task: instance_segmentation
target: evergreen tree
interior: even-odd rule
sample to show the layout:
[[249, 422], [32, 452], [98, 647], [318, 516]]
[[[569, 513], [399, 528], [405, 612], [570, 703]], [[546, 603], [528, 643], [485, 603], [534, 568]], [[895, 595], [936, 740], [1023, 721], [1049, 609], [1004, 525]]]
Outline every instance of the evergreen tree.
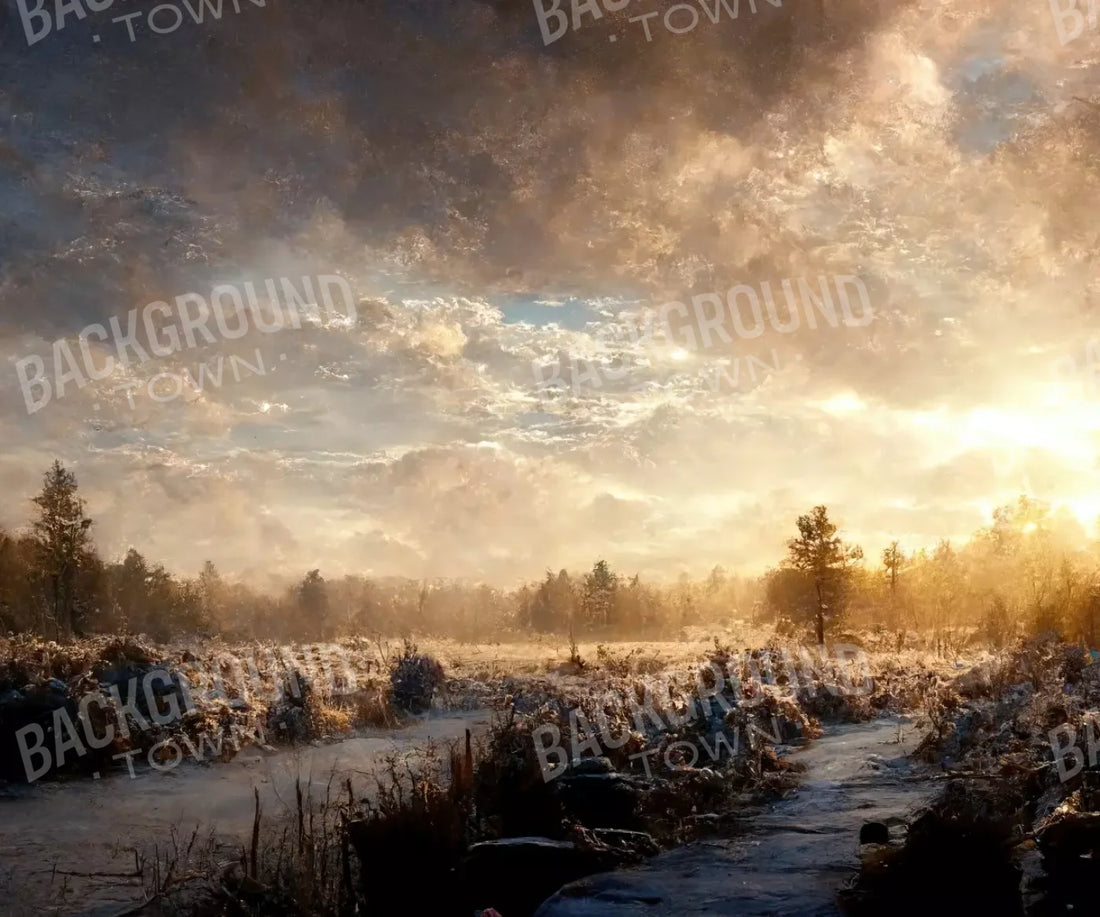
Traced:
[[601, 559], [595, 563], [591, 573], [584, 577], [582, 607], [585, 622], [589, 628], [598, 628], [605, 627], [612, 623], [618, 582], [618, 578], [610, 569], [606, 561]]
[[[301, 628], [304, 633], [328, 635], [329, 604], [326, 583], [317, 568], [307, 573], [297, 589], [298, 608], [302, 615]], [[427, 591], [422, 591], [422, 602]]]
[[40, 516], [31, 524], [37, 547], [39, 569], [46, 582], [54, 626], [59, 638], [83, 632], [88, 608], [77, 593], [78, 575], [91, 564], [92, 549], [89, 537], [92, 520], [85, 515], [85, 503], [77, 494], [78, 485], [75, 476], [55, 460], [49, 471], [45, 472], [42, 493], [33, 499]]
[[826, 618], [838, 618], [842, 613], [850, 577], [850, 563], [862, 558], [862, 549], [845, 545], [837, 535], [837, 527], [829, 520], [826, 506], [819, 505], [809, 514], [797, 517], [799, 537], [788, 542], [788, 564], [808, 576], [813, 586], [815, 602], [815, 630], [818, 644], [823, 645]]

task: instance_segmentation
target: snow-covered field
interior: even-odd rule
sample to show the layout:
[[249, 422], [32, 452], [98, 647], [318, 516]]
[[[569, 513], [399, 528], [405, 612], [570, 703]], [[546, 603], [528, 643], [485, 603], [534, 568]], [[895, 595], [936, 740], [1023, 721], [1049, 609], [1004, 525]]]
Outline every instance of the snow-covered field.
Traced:
[[[685, 800], [721, 773], [722, 795], [746, 799], [755, 792], [780, 793], [795, 780], [773, 751], [752, 741], [752, 730], [783, 746], [804, 744], [821, 733], [820, 721], [861, 721], [917, 708], [931, 686], [966, 667], [967, 663], [877, 649], [871, 638], [818, 651], [776, 636], [770, 628], [735, 627], [690, 633], [681, 641], [576, 645], [554, 638], [477, 645], [424, 638], [415, 652], [403, 643], [355, 638], [322, 645], [226, 644], [219, 641], [158, 645], [137, 637], [100, 637], [64, 646], [28, 639], [0, 640], [0, 724], [11, 728], [15, 714], [44, 725], [43, 750], [57, 758], [60, 722], [70, 722], [84, 749], [29, 786], [14, 780], [0, 794], [0, 884], [19, 915], [50, 906], [56, 914], [113, 914], [122, 903], [140, 900], [158, 854], [171, 860], [177, 848], [207, 846], [207, 862], [232, 861], [249, 834], [257, 799], [267, 825], [294, 810], [297, 786], [316, 803], [346, 793], [348, 779], [365, 798], [397, 756], [432, 749], [440, 759], [467, 735], [499, 741], [488, 757], [532, 764], [535, 729], [557, 728], [563, 753], [573, 752], [583, 723], [602, 723], [586, 752], [603, 754], [628, 781], [666, 786]], [[437, 658], [443, 673], [423, 711], [409, 713], [409, 686], [394, 676], [403, 658]], [[651, 829], [665, 846], [693, 833], [675, 818]], [[747, 730], [750, 742], [718, 757], [717, 733]], [[129, 716], [130, 736], [121, 736], [121, 713], [109, 703], [117, 691]], [[714, 748], [715, 761], [684, 761], [684, 750]], [[4, 749], [10, 772], [23, 766], [11, 737]], [[702, 702], [702, 690], [726, 699], [725, 713]], [[96, 697], [88, 723], [79, 717], [81, 700]], [[113, 742], [95, 750], [87, 738], [101, 739], [113, 727]], [[720, 673], [722, 683], [699, 681], [703, 670]], [[156, 722], [176, 701], [181, 716]], [[640, 720], [636, 705], [652, 708]]]

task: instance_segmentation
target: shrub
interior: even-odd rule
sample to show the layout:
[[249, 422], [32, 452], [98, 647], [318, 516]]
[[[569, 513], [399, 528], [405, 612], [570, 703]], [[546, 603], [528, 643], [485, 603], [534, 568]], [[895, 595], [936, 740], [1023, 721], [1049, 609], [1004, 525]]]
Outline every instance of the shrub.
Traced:
[[309, 742], [321, 732], [320, 726], [321, 716], [320, 705], [312, 681], [296, 668], [288, 672], [281, 688], [279, 700], [269, 706], [267, 713], [267, 729], [278, 740], [294, 744]]
[[[601, 667], [612, 676], [621, 677], [628, 677], [632, 672], [632, 664], [634, 656], [641, 652], [637, 647], [625, 653], [617, 653], [603, 644], [599, 644], [596, 651], [598, 662]], [[579, 657], [573, 649], [573, 653]]]
[[[385, 773], [376, 778], [376, 789], [371, 798], [362, 800], [363, 816], [349, 822], [346, 834], [360, 866], [360, 895], [367, 900], [367, 914], [455, 914], [459, 893], [457, 869], [467, 846], [470, 815], [467, 768], [472, 769], [471, 752], [464, 757], [451, 754], [449, 776], [445, 762], [430, 748], [415, 756], [390, 755]], [[394, 879], [412, 874], [417, 877], [412, 886]], [[455, 768], [459, 761], [463, 762], [456, 774]]]
[[444, 682], [444, 671], [442, 666], [434, 657], [419, 652], [417, 646], [406, 639], [402, 653], [393, 661], [391, 673], [392, 701], [396, 706], [413, 714], [425, 713], [430, 708], [435, 691]]

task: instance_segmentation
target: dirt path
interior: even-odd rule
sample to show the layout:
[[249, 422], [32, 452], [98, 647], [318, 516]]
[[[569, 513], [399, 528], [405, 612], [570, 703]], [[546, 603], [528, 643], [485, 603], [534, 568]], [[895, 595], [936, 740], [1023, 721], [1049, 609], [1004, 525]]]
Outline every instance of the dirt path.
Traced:
[[904, 741], [898, 745], [898, 721], [894, 719], [837, 728], [791, 757], [807, 765], [805, 780], [795, 796], [775, 803], [750, 823], [747, 835], [732, 840], [696, 843], [659, 855], [638, 869], [595, 876], [569, 885], [542, 905], [535, 917], [667, 917], [691, 915], [735, 915], [745, 917], [835, 917], [840, 913], [834, 900], [841, 884], [858, 869], [858, 836], [862, 823], [903, 816], [913, 807], [929, 800], [937, 787], [935, 782], [906, 780], [915, 770], [904, 757], [915, 745], [917, 737], [911, 725], [904, 726]]
[[[12, 798], [0, 798], [0, 914], [71, 917], [110, 912], [104, 906], [140, 900], [140, 888], [117, 877], [64, 877], [61, 872], [122, 873], [134, 871], [133, 848], [146, 849], [169, 842], [173, 827], [187, 835], [197, 826], [215, 829], [222, 839], [245, 839], [252, 826], [255, 786], [266, 814], [279, 814], [284, 800], [293, 800], [295, 778], [312, 779], [313, 795], [323, 797], [331, 773], [352, 777], [359, 789], [367, 790], [365, 775], [380, 767], [390, 752], [421, 747], [431, 741], [446, 743], [463, 738], [467, 728], [480, 733], [488, 724], [486, 712], [447, 714], [419, 720], [398, 731], [362, 731], [359, 736], [341, 742], [267, 754], [250, 747], [230, 762], [199, 765], [189, 762], [164, 772], [137, 769], [133, 779], [123, 770], [101, 780], [42, 783], [21, 790]], [[72, 890], [61, 894], [66, 881]]]

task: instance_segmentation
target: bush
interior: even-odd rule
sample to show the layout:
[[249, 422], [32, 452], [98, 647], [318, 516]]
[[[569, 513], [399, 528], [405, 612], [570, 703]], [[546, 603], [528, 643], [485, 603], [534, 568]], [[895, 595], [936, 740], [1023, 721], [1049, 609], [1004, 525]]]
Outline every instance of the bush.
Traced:
[[[459, 914], [455, 903], [460, 897], [458, 866], [467, 847], [470, 813], [468, 786], [473, 759], [468, 743], [466, 757], [451, 753], [449, 776], [445, 762], [431, 748], [415, 756], [390, 755], [385, 773], [376, 778], [376, 791], [362, 803], [366, 813], [347, 824], [347, 835], [360, 867], [360, 894], [367, 902], [366, 914]], [[411, 875], [417, 876], [411, 886], [394, 878]]]
[[933, 913], [948, 917], [987, 913], [1007, 917], [1023, 917], [1020, 890], [1021, 872], [1011, 853], [1021, 830], [1015, 808], [1024, 801], [1014, 793], [982, 788], [973, 789], [954, 781], [928, 809], [919, 815], [908, 830], [905, 847], [887, 849], [881, 857], [866, 857], [858, 880], [841, 894], [845, 912], [855, 917], [877, 917], [886, 913], [896, 917], [921, 917]]
[[599, 644], [596, 651], [598, 662], [601, 668], [610, 674], [617, 677], [628, 677], [632, 672], [633, 657], [641, 652], [637, 647], [625, 653], [616, 653], [603, 644]]
[[395, 706], [414, 714], [426, 712], [430, 708], [435, 691], [444, 682], [444, 671], [442, 665], [432, 656], [419, 653], [417, 646], [406, 639], [403, 651], [393, 662], [391, 672], [392, 701]]
[[272, 733], [274, 738], [293, 744], [310, 742], [321, 732], [319, 728], [321, 717], [320, 704], [312, 681], [294, 667], [284, 678], [280, 693], [280, 699], [267, 708], [267, 730]]

